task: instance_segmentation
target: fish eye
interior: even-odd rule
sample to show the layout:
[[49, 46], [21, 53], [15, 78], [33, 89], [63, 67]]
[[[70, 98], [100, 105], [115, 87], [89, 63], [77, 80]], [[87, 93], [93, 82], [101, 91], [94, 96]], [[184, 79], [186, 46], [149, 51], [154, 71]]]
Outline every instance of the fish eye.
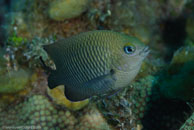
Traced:
[[135, 52], [135, 47], [134, 46], [126, 45], [128, 46], [124, 46], [124, 50], [126, 54], [131, 54]]

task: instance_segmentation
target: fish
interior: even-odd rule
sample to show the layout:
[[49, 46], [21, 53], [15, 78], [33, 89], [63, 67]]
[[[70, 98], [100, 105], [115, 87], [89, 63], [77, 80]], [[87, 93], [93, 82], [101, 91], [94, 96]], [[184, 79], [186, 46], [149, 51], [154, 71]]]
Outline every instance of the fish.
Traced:
[[93, 31], [83, 32], [79, 34], [66, 38], [61, 39], [52, 44], [42, 46], [49, 56], [53, 61], [57, 69], [50, 70], [50, 73], [48, 77], [48, 88], [52, 89], [60, 85], [64, 85], [65, 89], [64, 93], [67, 99], [73, 102], [80, 101], [90, 98], [94, 96], [98, 96], [105, 95], [123, 88], [129, 85], [130, 83], [135, 77], [140, 69], [142, 62], [149, 53], [149, 48], [145, 44], [135, 37], [127, 35], [123, 33], [107, 30], [95, 30]]

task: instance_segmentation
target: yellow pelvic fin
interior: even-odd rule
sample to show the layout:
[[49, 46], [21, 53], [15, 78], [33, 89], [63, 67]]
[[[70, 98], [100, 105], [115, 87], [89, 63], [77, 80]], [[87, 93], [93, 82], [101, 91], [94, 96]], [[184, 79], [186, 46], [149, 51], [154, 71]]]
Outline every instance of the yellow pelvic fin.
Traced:
[[89, 99], [88, 99], [81, 101], [73, 102], [67, 99], [64, 94], [64, 87], [63, 85], [59, 85], [61, 86], [57, 86], [56, 88], [51, 89], [47, 88], [47, 92], [48, 94], [57, 105], [60, 105], [65, 107], [71, 110], [75, 110], [73, 111], [79, 110], [86, 106], [89, 102]]

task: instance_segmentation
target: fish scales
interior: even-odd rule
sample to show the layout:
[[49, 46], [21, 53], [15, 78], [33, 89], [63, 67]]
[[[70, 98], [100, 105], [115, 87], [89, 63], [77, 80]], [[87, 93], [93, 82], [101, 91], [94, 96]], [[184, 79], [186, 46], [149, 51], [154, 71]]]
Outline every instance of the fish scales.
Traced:
[[[67, 59], [70, 59], [69, 64], [68, 62], [67, 68], [63, 68], [63, 70], [66, 69], [65, 71], [71, 70], [69, 71], [71, 72], [67, 72], [69, 76], [67, 77], [74, 77], [73, 80], [77, 81], [78, 78], [79, 82], [77, 83], [82, 83], [82, 82], [87, 81], [104, 74], [104, 65], [105, 61], [103, 61], [105, 56], [104, 55], [105, 50], [103, 47], [99, 47], [98, 42], [95, 42], [95, 41], [97, 39], [93, 38], [94, 36], [90, 39], [93, 39], [94, 41], [91, 43], [83, 42], [82, 44], [78, 44], [81, 42], [79, 40], [75, 41], [77, 40], [73, 39], [73, 43], [77, 43], [77, 46], [73, 46], [66, 48], [64, 48], [64, 50], [68, 49], [67, 53], [64, 53], [64, 57], [67, 57]], [[96, 72], [95, 73], [95, 75], [92, 75], [92, 71]], [[94, 46], [88, 46], [88, 44], [92, 44]], [[79, 50], [76, 50], [78, 46], [80, 47]], [[80, 61], [80, 64], [77, 64], [77, 61]], [[103, 42], [99, 41], [99, 42], [103, 44]], [[76, 72], [80, 72], [81, 73], [76, 73]], [[98, 55], [101, 54], [101, 56]], [[91, 64], [86, 64], [89, 63]], [[79, 65], [81, 64], [82, 66]], [[100, 40], [99, 38], [98, 40]], [[65, 64], [67, 64], [66, 62]], [[81, 80], [81, 82], [79, 81]], [[71, 42], [72, 44], [72, 41]], [[73, 52], [75, 53], [72, 53]]]
[[[82, 55], [75, 55], [73, 59], [76, 58], [77, 58], [77, 60], [81, 59], [81, 63], [80, 64], [84, 65], [81, 67], [77, 64], [74, 65], [76, 66], [69, 66], [71, 67], [75, 69], [75, 70], [68, 68], [69, 70], [73, 70], [73, 72], [81, 72], [77, 74], [71, 74], [74, 75], [74, 80], [77, 79], [82, 79], [82, 81], [79, 80], [78, 83], [83, 83], [84, 81], [88, 81], [96, 77], [103, 75], [104, 70], [98, 68], [103, 68], [103, 62], [105, 63], [104, 59], [101, 59], [100, 57], [96, 57], [100, 54], [105, 51], [104, 50], [102, 47], [96, 47], [90, 46], [83, 49], [79, 49], [77, 54], [84, 54]], [[91, 75], [92, 71], [96, 71], [95, 75]], [[77, 63], [76, 60], [72, 60], [72, 63]], [[93, 68], [92, 65], [93, 62], [95, 66]], [[85, 64], [87, 63], [91, 63], [91, 64]], [[72, 50], [73, 52], [76, 50]], [[77, 67], [79, 68], [77, 71]], [[68, 50], [71, 51], [71, 49]], [[93, 53], [90, 53], [91, 52]], [[96, 61], [98, 62], [95, 62]], [[95, 69], [96, 68], [98, 69]]]

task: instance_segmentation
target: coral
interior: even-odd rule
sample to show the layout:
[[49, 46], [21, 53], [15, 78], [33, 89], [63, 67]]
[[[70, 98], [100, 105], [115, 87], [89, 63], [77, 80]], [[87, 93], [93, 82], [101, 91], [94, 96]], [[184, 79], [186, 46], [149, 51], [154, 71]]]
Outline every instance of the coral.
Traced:
[[50, 3], [49, 12], [48, 10], [50, 18], [55, 19], [53, 20], [61, 21], [63, 20], [72, 18], [78, 16], [87, 9], [89, 2], [89, 0], [78, 0], [80, 1], [74, 0], [56, 0]]
[[62, 85], [60, 86], [59, 86], [53, 89], [49, 89], [48, 87], [47, 92], [48, 94], [51, 98], [56, 104], [67, 108], [71, 110], [79, 110], [86, 106], [89, 102], [89, 99], [87, 99], [83, 101], [76, 102], [72, 102], [67, 99], [64, 94], [64, 86]]
[[45, 61], [49, 59], [47, 53], [44, 51], [43, 46], [43, 45], [50, 44], [54, 42], [56, 40], [54, 36], [52, 37], [44, 38], [36, 37], [32, 39], [33, 40], [27, 42], [25, 47], [22, 48], [26, 48], [25, 49], [23, 53], [23, 55], [29, 63], [29, 67], [33, 66], [37, 66], [39, 63], [39, 59], [40, 57]]
[[7, 56], [4, 50], [0, 48], [0, 106], [4, 106], [5, 105], [13, 102], [16, 101], [22, 97], [24, 97], [31, 89], [31, 84], [37, 79], [37, 75], [31, 72], [31, 70], [24, 68], [26, 69], [16, 66], [18, 67], [13, 66], [10, 64], [10, 60]]
[[[24, 64], [31, 68], [36, 68], [34, 67], [40, 66], [38, 57], [42, 56], [43, 60], [47, 60], [47, 55], [43, 50], [41, 45], [53, 43], [56, 39], [58, 39], [55, 34], [57, 34], [57, 36], [67, 37], [87, 30], [93, 30], [91, 29], [96, 27], [95, 26], [91, 26], [87, 20], [85, 16], [84, 20], [82, 17], [74, 19], [64, 22], [57, 22], [49, 20], [48, 18], [44, 16], [45, 14], [44, 15], [45, 6], [48, 6], [48, 0], [41, 1], [35, 0], [37, 1], [28, 1], [30, 7], [25, 10], [26, 11], [15, 12], [7, 14], [6, 13], [4, 28], [5, 26], [6, 31], [9, 35], [6, 42], [4, 42], [7, 52], [12, 59], [13, 64], [20, 64], [24, 65]], [[36, 16], [35, 20], [34, 16]], [[28, 4], [25, 5], [28, 6]]]
[[[129, 0], [131, 1], [125, 0], [119, 1], [113, 0], [111, 4], [111, 8], [110, 9], [111, 15], [108, 21], [108, 27], [113, 30], [125, 32], [126, 33], [137, 37], [145, 43], [155, 50], [155, 54], [158, 53], [160, 55], [160, 59], [172, 56], [174, 50], [181, 46], [176, 44], [180, 43], [181, 45], [184, 38], [185, 30], [185, 17], [182, 16], [186, 13], [182, 11], [186, 8], [186, 6], [189, 1], [185, 0], [182, 1], [178, 0], [167, 1], [161, 0], [156, 1], [150, 0], [152, 1], [146, 0]], [[172, 25], [168, 24], [173, 21]], [[168, 32], [172, 30], [174, 32]], [[175, 36], [181, 34], [177, 37]], [[169, 46], [165, 46], [165, 44], [168, 45]]]
[[[72, 116], [71, 112], [67, 111], [57, 111], [48, 100], [44, 97], [39, 95], [36, 95], [31, 97], [28, 100], [15, 106], [14, 109], [11, 109], [6, 112], [0, 113], [0, 124], [1, 128], [5, 129], [8, 127], [21, 127], [20, 129], [25, 129], [23, 128], [22, 127], [35, 127], [38, 129], [53, 129], [54, 127], [57, 129], [62, 129], [66, 128], [71, 130], [76, 122], [76, 119]], [[9, 116], [7, 116], [7, 113], [9, 113]]]
[[168, 69], [165, 73], [165, 74], [161, 76], [160, 85], [160, 92], [164, 97], [169, 98], [176, 98], [184, 100], [189, 100], [193, 98], [194, 98], [194, 90], [193, 92], [194, 86], [194, 80], [193, 82], [194, 76], [194, 46], [189, 46], [181, 48], [175, 52], [171, 63]]
[[[6, 27], [6, 32], [10, 35], [8, 36], [12, 36], [12, 34], [15, 30], [17, 33], [17, 37], [27, 38], [25, 39], [30, 40], [31, 40], [35, 37], [42, 37], [40, 38], [47, 37], [57, 34], [57, 36], [67, 37], [77, 33], [96, 29], [96, 25], [91, 23], [85, 15], [81, 15], [80, 17], [72, 18], [74, 19], [69, 19], [64, 22], [56, 22], [55, 20], [51, 20], [48, 16], [47, 17], [48, 13], [49, 4], [53, 2], [53, 3], [57, 3], [57, 0], [56, 1], [48, 0], [40, 0], [42, 1], [36, 0], [30, 0], [25, 3], [25, 10], [22, 10], [18, 12], [14, 12], [6, 14], [5, 21], [4, 25], [2, 26]], [[76, 12], [75, 8], [69, 8], [69, 4], [68, 1], [69, 1], [72, 6], [72, 3], [78, 5], [78, 3], [86, 2], [84, 3], [88, 5], [88, 4], [90, 0], [81, 0], [77, 1], [73, 0], [61, 0], [62, 1], [66, 2], [68, 8], [74, 10], [67, 14], [73, 13], [75, 10]], [[63, 7], [62, 7], [62, 9], [68, 9]]]
[[[112, 97], [107, 99], [104, 99], [104, 101], [98, 103], [98, 106], [110, 124], [111, 124], [116, 128], [124, 129], [129, 129], [136, 128], [136, 129], [141, 126], [144, 130], [157, 129], [161, 130], [165, 129], [174, 130], [172, 129], [177, 129], [181, 126], [180, 122], [184, 122], [184, 120], [188, 117], [185, 117], [185, 113], [189, 114], [191, 109], [190, 108], [186, 102], [177, 100], [169, 100], [165, 98], [161, 95], [157, 85], [158, 83], [158, 78], [159, 76], [148, 75], [145, 77], [137, 80], [130, 85], [130, 88], [128, 88], [124, 91], [119, 93], [116, 97]], [[174, 110], [176, 107], [176, 111]]]
[[109, 0], [93, 0], [90, 5], [90, 9], [89, 7], [87, 14], [88, 19], [92, 25], [99, 27], [97, 28], [100, 29], [110, 29], [108, 24], [108, 20], [111, 16], [111, 10], [110, 12], [111, 5], [111, 1]]
[[11, 104], [2, 105], [0, 102], [0, 129], [22, 129], [20, 130], [27, 129], [53, 129], [66, 129], [70, 130], [75, 129], [79, 129], [83, 130], [88, 129], [100, 129], [104, 130], [109, 129], [111, 130], [112, 128], [106, 121], [100, 111], [96, 108], [95, 104], [90, 104], [90, 106], [86, 107], [83, 109], [78, 111], [74, 111], [68, 110], [64, 108], [63, 104], [58, 104], [56, 103], [61, 103], [59, 99], [57, 102], [49, 100], [46, 95], [46, 88], [49, 86], [46, 86], [46, 82], [45, 77], [42, 73], [43, 72], [39, 72], [38, 77], [37, 83], [34, 83], [33, 89], [28, 93], [24, 93], [25, 98], [11, 97], [9, 95], [1, 96], [1, 99], [9, 98], [10, 100], [13, 99], [13, 100], [18, 99], [14, 102], [11, 102]]
[[98, 110], [93, 106], [90, 107], [81, 112], [81, 111], [74, 113], [68, 110], [58, 108], [51, 103], [45, 96], [39, 95], [33, 95], [23, 102], [15, 105], [14, 103], [14, 106], [9, 106], [9, 109], [3, 110], [5, 109], [0, 109], [0, 128], [5, 129], [13, 129], [11, 128], [26, 129], [23, 127], [30, 128], [28, 127], [33, 127], [37, 129], [69, 129], [67, 130], [78, 129], [84, 130], [87, 129], [100, 129], [104, 130], [107, 129], [111, 129], [111, 128], [106, 122]]
[[[144, 3], [144, 1], [137, 1], [139, 2], [133, 1], [135, 0], [128, 2], [130, 1], [123, 0], [125, 1], [115, 1], [112, 8], [113, 8], [112, 13], [112, 20], [113, 24], [118, 25], [120, 24], [121, 27], [121, 25], [124, 26], [136, 26], [134, 25], [139, 24], [135, 22], [140, 22], [142, 21], [138, 21], [138, 17], [141, 18], [143, 18], [143, 16], [139, 17], [139, 16], [135, 14], [141, 14], [139, 13], [140, 11], [144, 11], [145, 13], [152, 12], [149, 15], [149, 16], [156, 15], [154, 14], [155, 12], [150, 11], [154, 9], [152, 8], [150, 8], [150, 9], [145, 6], [142, 6], [140, 5]], [[139, 10], [139, 12], [135, 12], [136, 11], [137, 11], [136, 5], [138, 5], [141, 10]], [[153, 19], [156, 17], [152, 17]], [[157, 7], [156, 5], [155, 7]], [[142, 15], [144, 15], [143, 13]], [[152, 19], [151, 21], [153, 21]]]
[[[164, 3], [153, 1], [152, 0], [148, 6], [147, 2], [149, 2], [144, 0], [134, 1], [136, 0], [126, 1], [128, 0], [118, 1], [114, 0], [114, 2], [112, 6], [111, 7], [111, 19], [109, 24], [112, 26], [110, 27], [116, 30], [121, 30], [134, 35], [141, 39], [143, 42], [147, 43], [151, 40], [149, 39], [153, 39], [152, 35], [152, 31], [153, 31], [158, 28], [156, 24], [157, 20], [160, 18], [165, 17], [165, 16], [162, 12], [162, 11], [161, 7], [165, 6], [163, 5]], [[151, 26], [152, 30], [149, 29]]]
[[[111, 23], [109, 24], [112, 24], [122, 28], [121, 26], [129, 27], [132, 29], [134, 29], [139, 26], [140, 27], [141, 26], [145, 28], [149, 29], [149, 27], [153, 27], [152, 29], [153, 31], [159, 19], [160, 20], [165, 19], [170, 16], [171, 17], [177, 17], [180, 15], [181, 15], [183, 9], [188, 2], [187, 0], [177, 0], [165, 1], [161, 0], [155, 1], [150, 1], [149, 0], [150, 4], [147, 4], [148, 0], [141, 0], [137, 1], [133, 0], [129, 1], [127, 0], [119, 1], [113, 0], [111, 10], [112, 17], [111, 18]], [[147, 33], [143, 33], [146, 34], [147, 36]], [[140, 29], [142, 28], [137, 28]]]
[[[193, 99], [194, 92], [193, 90], [194, 84], [193, 80], [194, 72], [194, 56], [193, 54], [194, 50], [193, 46], [186, 46], [188, 47], [183, 47], [178, 50], [175, 52], [172, 60], [170, 65], [165, 67], [162, 71], [158, 71], [154, 77], [156, 81], [155, 83], [151, 85], [151, 90], [152, 94], [149, 97], [150, 100], [147, 101], [145, 100], [142, 102], [147, 105], [143, 106], [144, 114], [141, 119], [141, 122], [145, 130], [146, 129], [177, 129], [182, 125], [178, 122], [183, 122], [186, 120], [187, 116], [184, 116], [186, 112], [188, 116], [189, 115], [191, 111], [190, 107], [186, 101]], [[137, 97], [135, 101], [138, 103], [137, 101], [141, 99], [140, 92], [143, 91], [143, 87], [142, 89], [139, 89], [139, 91], [135, 92], [137, 96], [131, 96], [133, 97]], [[136, 84], [138, 83], [133, 83]], [[145, 85], [140, 85], [143, 86]]]
[[144, 116], [144, 114], [147, 108], [146, 107], [148, 101], [149, 103], [152, 93], [152, 85], [155, 81], [155, 77], [151, 76], [147, 76], [146, 78], [143, 78], [140, 80], [131, 84], [129, 88], [126, 89], [122, 92], [118, 93], [118, 95], [107, 99], [104, 99], [103, 102], [99, 102], [98, 104], [99, 110], [100, 108], [102, 112], [110, 124], [114, 125], [116, 128], [125, 129], [123, 128], [129, 129], [136, 128], [141, 126], [141, 121], [140, 121]]
[[80, 122], [81, 123], [76, 126], [75, 125], [75, 129], [86, 130], [84, 129], [95, 130], [113, 130], [115, 129], [111, 127], [104, 118], [100, 111], [97, 108], [96, 110], [96, 106], [94, 104], [92, 105], [87, 109], [86, 108], [82, 114], [81, 115]]
[[179, 130], [193, 130], [194, 128], [194, 112], [186, 121], [181, 127]]
[[15, 64], [16, 66], [25, 64], [28, 66], [26, 67], [35, 68], [36, 66], [40, 66], [39, 63], [40, 62], [39, 58], [42, 57], [43, 60], [46, 61], [48, 60], [48, 56], [46, 52], [43, 49], [43, 45], [53, 43], [55, 40], [54, 36], [52, 37], [44, 38], [36, 37], [31, 40], [28, 40], [22, 37], [20, 37], [15, 34], [14, 35], [9, 37], [6, 43], [6, 50], [7, 56], [10, 60], [12, 63], [10, 64]]
[[[7, 6], [1, 6], [0, 17], [1, 30], [0, 43], [7, 51], [0, 49], [0, 66], [0, 92], [0, 117], [0, 129], [12, 129], [18, 125], [18, 129], [25, 129], [23, 126], [40, 129], [113, 129], [112, 125], [116, 129], [141, 129], [148, 130], [153, 129], [162, 130], [167, 129], [171, 130], [178, 129], [193, 129], [193, 114], [190, 116], [193, 112], [188, 104], [189, 100], [193, 99], [194, 73], [193, 24], [193, 0], [170, 0], [172, 1], [160, 0], [156, 1], [150, 0], [121, 0], [93, 0], [89, 3], [90, 0], [30, 0], [13, 1]], [[46, 77], [43, 73], [31, 76], [31, 72], [24, 68], [29, 67], [35, 69], [39, 68], [39, 55], [48, 63], [48, 57], [41, 47], [43, 44], [49, 44], [62, 37], [68, 37], [78, 33], [97, 29], [109, 29], [127, 33], [136, 36], [151, 47], [152, 51], [148, 58], [149, 60], [144, 63], [135, 81], [130, 86], [115, 96], [109, 97], [99, 101], [93, 102], [81, 109], [86, 102], [81, 105], [70, 102], [65, 99], [61, 90], [55, 89], [47, 93]], [[165, 56], [175, 53], [169, 66], [165, 61]], [[38, 76], [38, 81], [33, 86], [31, 82], [34, 76]], [[7, 42], [2, 41], [2, 35], [8, 35]], [[188, 46], [180, 49], [174, 53], [175, 50], [184, 44]], [[10, 80], [15, 82], [12, 84], [3, 79]], [[63, 6], [62, 11], [61, 8], [55, 9], [58, 5]], [[79, 8], [81, 3], [85, 3], [83, 8]], [[71, 7], [76, 2], [76, 9]], [[5, 1], [0, 1], [0, 4], [5, 4]], [[18, 80], [22, 79], [18, 86]], [[71, 12], [67, 14], [63, 11]], [[55, 16], [57, 12], [60, 16]], [[5, 94], [5, 91], [10, 92]], [[49, 99], [46, 98], [49, 94]], [[73, 110], [80, 109], [77, 111]]]
[[134, 82], [131, 86], [133, 87], [133, 91], [131, 92], [130, 97], [131, 100], [133, 105], [132, 106], [132, 112], [135, 114], [136, 120], [140, 121], [144, 116], [145, 111], [148, 109], [149, 109], [148, 102], [152, 101], [150, 100], [155, 100], [159, 98], [160, 98], [159, 95], [157, 91], [153, 91], [153, 86], [157, 80], [154, 76], [149, 75], [144, 78], [141, 79], [136, 82]]

